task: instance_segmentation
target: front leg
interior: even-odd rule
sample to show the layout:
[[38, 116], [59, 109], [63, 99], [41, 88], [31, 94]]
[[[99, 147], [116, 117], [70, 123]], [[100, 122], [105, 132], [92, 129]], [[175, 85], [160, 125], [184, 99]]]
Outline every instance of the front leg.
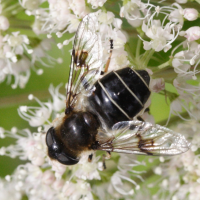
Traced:
[[106, 153], [106, 154], [107, 155], [103, 154], [103, 159], [102, 157], [103, 161], [103, 170], [107, 169], [106, 168], [106, 164], [105, 161], [106, 159], [110, 159], [111, 158], [111, 154], [108, 150]]
[[88, 157], [88, 162], [92, 162], [93, 154], [90, 154]]

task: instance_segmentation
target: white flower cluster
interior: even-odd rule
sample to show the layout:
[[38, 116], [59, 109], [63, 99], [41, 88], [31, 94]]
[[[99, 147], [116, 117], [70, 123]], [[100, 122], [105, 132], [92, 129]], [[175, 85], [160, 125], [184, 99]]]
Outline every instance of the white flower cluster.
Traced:
[[[197, 77], [199, 73], [198, 66], [200, 62], [200, 45], [195, 41], [194, 41], [187, 40], [183, 42], [177, 47], [172, 51], [172, 66], [174, 67], [174, 71], [176, 72], [177, 76], [173, 81], [173, 84], [176, 89], [178, 93], [178, 94], [177, 98], [173, 99], [172, 103], [171, 104], [171, 109], [170, 113], [174, 115], [177, 115], [181, 117], [180, 113], [182, 113], [185, 111], [188, 113], [189, 117], [194, 119], [199, 120], [199, 111], [200, 113], [199, 100], [200, 88], [198, 84], [199, 82], [197, 78]], [[174, 55], [173, 54], [180, 46], [182, 46], [182, 50], [178, 52]], [[190, 81], [196, 82], [196, 84], [190, 84]]]
[[[146, 55], [145, 60], [148, 56], [149, 61], [150, 60], [154, 51], [158, 52], [162, 51], [166, 52], [172, 49], [170, 58], [167, 62], [158, 66], [158, 69], [167, 69], [161, 73], [159, 78], [155, 75], [156, 79], [152, 79], [150, 87], [152, 91], [158, 93], [160, 92], [168, 97], [171, 103], [170, 106], [170, 113], [169, 118], [172, 114], [182, 118], [183, 119], [187, 119], [180, 114], [186, 112], [189, 117], [195, 119], [199, 119], [199, 96], [200, 88], [198, 84], [197, 76], [199, 72], [198, 68], [200, 61], [199, 50], [200, 26], [193, 26], [183, 31], [184, 21], [196, 21], [199, 15], [197, 10], [193, 8], [183, 8], [177, 3], [167, 6], [155, 6], [149, 2], [145, 3], [140, 0], [133, 0], [129, 1], [126, 1], [120, 11], [121, 17], [125, 17], [131, 26], [136, 27], [141, 27], [142, 30], [139, 31], [139, 37], [143, 42], [144, 48], [148, 53], [150, 55]], [[165, 82], [173, 79], [173, 85], [177, 91], [177, 93], [172, 93], [165, 90]], [[140, 61], [144, 58], [140, 54], [136, 52], [136, 61], [131, 62], [137, 66], [140, 66], [145, 63]], [[185, 40], [175, 47], [172, 46], [175, 40], [184, 36], [187, 39]], [[167, 76], [171, 66], [173, 67], [175, 72], [173, 77]], [[192, 80], [196, 80], [196, 85], [189, 84]], [[144, 35], [151, 40], [149, 41], [143, 39]], [[154, 75], [151, 71], [150, 73], [154, 78]], [[182, 1], [181, 1], [178, 3], [187, 3]], [[158, 73], [155, 69], [154, 73]], [[138, 47], [140, 44], [138, 41]]]
[[[70, 1], [72, 0], [63, 0], [59, 1], [49, 0], [49, 8], [44, 8], [40, 7], [41, 0], [37, 2], [35, 7], [35, 3], [33, 7], [26, 5], [32, 5], [30, 0], [24, 0], [20, 3], [26, 10], [26, 14], [35, 16], [35, 21], [33, 25], [33, 29], [37, 34], [42, 33], [46, 33], [48, 38], [51, 38], [53, 33], [56, 33], [57, 37], [61, 38], [65, 33], [73, 33], [76, 31], [81, 20], [85, 15], [89, 14], [90, 9], [94, 9], [98, 7], [102, 7], [105, 1], [90, 1], [86, 4], [85, 0]], [[127, 65], [129, 62], [127, 59], [127, 54], [124, 50], [124, 46], [127, 41], [127, 37], [121, 30], [122, 19], [116, 18], [115, 19], [115, 15], [110, 11], [106, 12], [102, 10], [99, 10], [99, 17], [98, 19], [100, 26], [99, 30], [101, 31], [102, 41], [105, 42], [103, 59], [107, 60], [108, 55], [108, 51], [110, 47], [108, 42], [111, 38], [115, 41], [114, 46], [116, 50], [113, 54], [109, 70], [119, 68]], [[61, 43], [56, 44], [60, 50], [64, 45], [68, 45], [74, 38], [73, 36], [71, 39], [65, 40]]]
[[[40, 62], [44, 66], [50, 66], [42, 61], [42, 58], [47, 58], [51, 64], [56, 61], [56, 60], [48, 55], [47, 51], [51, 49], [51, 43], [54, 41], [51, 39], [43, 39], [43, 40], [36, 36], [33, 37], [34, 33], [25, 35], [20, 33], [20, 31], [24, 32], [22, 24], [24, 25], [24, 29], [31, 29], [31, 21], [23, 22], [25, 21], [19, 21], [22, 19], [17, 19], [18, 10], [21, 10], [22, 8], [18, 2], [19, 1], [14, 1], [9, 4], [5, 0], [0, 2], [0, 31], [1, 29], [0, 38], [0, 83], [6, 80], [6, 78], [9, 85], [12, 81], [12, 77], [14, 77], [14, 82], [12, 85], [13, 90], [18, 87], [24, 88], [29, 79], [31, 71], [31, 68], [36, 71], [37, 75], [41, 75], [44, 70], [34, 66], [36, 62]], [[26, 7], [30, 7], [30, 2], [33, 6], [37, 5], [37, 1], [31, 1], [28, 3], [27, 1], [23, 1], [22, 5]], [[17, 31], [13, 31], [13, 27], [14, 28], [17, 29]]]
[[87, 6], [91, 5], [93, 9], [100, 7], [104, 6], [102, 5], [107, 1], [103, 0], [87, 1], [88, 5], [84, 0], [62, 0], [58, 1], [54, 0], [48, 0], [48, 8], [42, 8], [40, 5], [45, 1], [39, 0], [34, 1], [34, 5], [31, 0], [20, 0], [22, 6], [26, 9], [26, 13], [29, 15], [34, 15], [35, 17], [35, 21], [33, 25], [33, 30], [38, 34], [42, 32], [44, 33], [44, 32], [48, 33], [48, 37], [51, 37], [51, 33], [56, 32], [57, 36], [60, 37], [65, 33], [67, 32], [72, 33], [76, 31], [80, 21], [83, 17], [89, 13], [89, 7]]
[[[126, 155], [116, 159], [115, 163], [108, 164], [112, 169], [110, 174], [106, 176], [106, 170], [102, 172], [103, 168], [101, 157], [94, 154], [92, 161], [88, 163], [88, 157], [90, 153], [85, 153], [81, 158], [78, 164], [71, 166], [63, 165], [56, 161], [50, 160], [47, 154], [47, 148], [45, 142], [45, 132], [49, 129], [50, 125], [48, 122], [51, 115], [56, 115], [63, 111], [65, 106], [63, 103], [65, 97], [58, 92], [60, 86], [55, 88], [51, 85], [49, 90], [52, 96], [53, 102], [41, 103], [37, 98], [32, 95], [28, 95], [30, 100], [35, 99], [40, 106], [36, 107], [20, 106], [19, 111], [20, 115], [29, 122], [31, 126], [43, 126], [35, 133], [31, 133], [29, 129], [19, 130], [14, 126], [11, 131], [7, 131], [0, 127], [0, 138], [10, 137], [16, 139], [15, 145], [0, 148], [0, 155], [5, 155], [14, 158], [18, 157], [22, 160], [28, 160], [28, 164], [20, 165], [11, 176], [9, 175], [5, 177], [5, 180], [0, 180], [0, 187], [1, 199], [11, 199], [15, 200], [20, 199], [24, 196], [27, 196], [29, 200], [41, 199], [56, 200], [62, 200], [66, 199], [76, 200], [83, 199], [94, 200], [93, 195], [95, 190], [95, 195], [102, 199], [103, 196], [117, 199], [125, 195], [127, 197], [134, 194], [134, 187], [136, 191], [141, 187], [130, 177], [135, 177], [138, 179], [142, 180], [142, 178], [137, 171], [133, 171], [133, 167], [145, 165], [145, 163], [137, 161], [132, 155], [130, 156]], [[110, 180], [107, 185], [108, 189], [103, 191], [103, 193], [99, 192], [104, 188], [104, 182], [100, 181], [103, 179]], [[98, 185], [90, 182], [95, 180], [100, 183]], [[14, 190], [15, 196], [11, 195]], [[124, 184], [127, 187], [123, 188]]]
[[[199, 20], [199, 13], [197, 9], [186, 7], [187, 0], [176, 0], [176, 3], [170, 4], [166, 1], [162, 5], [163, 1], [157, 2], [155, 6], [151, 1], [133, 0], [123, 1], [118, 13], [121, 18], [117, 18], [112, 9], [107, 9], [106, 0], [23, 0], [19, 0], [12, 9], [2, 0], [0, 7], [0, 83], [6, 79], [11, 80], [11, 76], [14, 75], [15, 81], [12, 87], [24, 87], [30, 77], [30, 67], [39, 61], [43, 66], [49, 66], [41, 59], [45, 57], [51, 62], [56, 61], [45, 52], [51, 48], [50, 44], [53, 34], [60, 38], [66, 33], [74, 33], [83, 17], [92, 12], [98, 12], [99, 33], [101, 37], [103, 49], [103, 65], [108, 60], [110, 45], [109, 40], [113, 38], [113, 51], [109, 67], [109, 71], [120, 69], [131, 65], [136, 69], [146, 69], [152, 78], [150, 85], [151, 91], [165, 96], [166, 101], [170, 100], [170, 115], [178, 116], [183, 120], [193, 119], [200, 120], [200, 93], [199, 74], [200, 52], [200, 25], [190, 26], [191, 21]], [[39, 106], [20, 106], [18, 110], [19, 116], [29, 122], [30, 126], [39, 128], [33, 134], [29, 129], [19, 130], [14, 127], [9, 132], [0, 127], [0, 138], [10, 137], [16, 139], [16, 144], [0, 148], [0, 155], [5, 155], [13, 158], [18, 157], [23, 160], [28, 160], [27, 164], [20, 165], [13, 174], [0, 180], [0, 189], [1, 199], [10, 199], [17, 200], [26, 197], [31, 200], [46, 199], [50, 200], [109, 199], [151, 199], [147, 189], [142, 193], [144, 177], [142, 175], [143, 171], [137, 167], [145, 168], [145, 162], [139, 162], [135, 156], [113, 154], [112, 159], [106, 162], [109, 167], [108, 171], [103, 171], [102, 155], [94, 154], [92, 161], [88, 162], [88, 154], [83, 155], [79, 163], [73, 166], [66, 166], [49, 159], [45, 142], [45, 134], [52, 124], [52, 120], [64, 113], [66, 97], [58, 92], [61, 85], [55, 88], [51, 84], [49, 91], [53, 100], [44, 103], [34, 96], [30, 94], [28, 98], [37, 102]], [[182, 124], [178, 131], [188, 136], [188, 132], [193, 134], [191, 150], [182, 156], [166, 160], [161, 156], [160, 160], [163, 164], [155, 168], [154, 172], [150, 171], [147, 175], [161, 175], [162, 183], [158, 192], [153, 198], [158, 199], [183, 199], [187, 193], [190, 199], [199, 198], [198, 190], [200, 181], [199, 168], [199, 158], [198, 151], [199, 147], [199, 125], [194, 123], [187, 126]], [[32, 30], [36, 35], [47, 34], [47, 39], [32, 38], [19, 32], [8, 32], [11, 26], [11, 18], [5, 11], [11, 9], [15, 15], [22, 8], [28, 16], [34, 16], [34, 21], [32, 25]], [[137, 44], [132, 43], [129, 39], [130, 29], [132, 33], [138, 31]], [[148, 112], [144, 112], [142, 119], [155, 123], [152, 117]], [[73, 41], [74, 37], [57, 44], [59, 49]], [[172, 91], [165, 88], [166, 83], [173, 87]], [[34, 68], [38, 74], [42, 74], [43, 70]], [[158, 65], [152, 67], [152, 61], [156, 61]], [[160, 58], [160, 52], [165, 54], [164, 59]], [[146, 104], [147, 108], [151, 104], [150, 100]], [[122, 26], [127, 19], [128, 25]], [[162, 197], [169, 194], [168, 198]]]
[[[152, 4], [151, 5], [149, 0], [148, 3], [144, 3], [140, 0], [131, 0], [126, 3], [121, 9], [120, 13], [121, 17], [125, 17], [129, 23], [134, 27], [142, 26], [142, 30], [151, 41], [147, 41], [143, 40], [144, 49], [146, 50], [153, 49], [158, 52], [162, 50], [167, 51], [172, 47], [172, 42], [178, 37], [179, 33], [183, 26], [184, 18], [189, 21], [195, 21], [198, 17], [198, 11], [195, 9], [183, 9], [179, 4], [175, 3], [169, 6], [156, 6]], [[159, 19], [160, 15], [164, 17], [162, 21]]]
[[[191, 199], [196, 199], [200, 198], [199, 188], [200, 178], [200, 161], [199, 154], [195, 153], [200, 150], [200, 135], [199, 130], [200, 126], [195, 121], [191, 121], [187, 123], [179, 124], [176, 130], [186, 135], [190, 138], [191, 144], [191, 150], [179, 156], [172, 158], [169, 160], [162, 160], [162, 164], [155, 168], [155, 173], [160, 176], [161, 180], [158, 182], [161, 182], [161, 187], [157, 193], [154, 197], [156, 199], [167, 199], [167, 198], [175, 200]], [[151, 187], [156, 184], [152, 183]]]
[[106, 12], [108, 13], [103, 12], [99, 12], [98, 18], [100, 25], [99, 29], [101, 30], [101, 35], [103, 43], [103, 61], [105, 64], [108, 58], [108, 52], [110, 48], [109, 39], [112, 38], [114, 42], [113, 46], [114, 46], [115, 51], [113, 51], [112, 58], [110, 62], [109, 68], [108, 70], [110, 71], [119, 69], [128, 65], [130, 63], [129, 62], [127, 58], [127, 52], [124, 50], [124, 46], [127, 41], [127, 38], [123, 31], [121, 30], [122, 20], [118, 18], [115, 18], [114, 14], [111, 12]]

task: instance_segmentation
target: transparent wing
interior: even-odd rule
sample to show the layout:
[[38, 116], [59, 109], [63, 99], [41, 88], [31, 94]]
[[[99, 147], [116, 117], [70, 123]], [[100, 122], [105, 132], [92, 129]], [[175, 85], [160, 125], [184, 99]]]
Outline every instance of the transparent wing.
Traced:
[[101, 39], [99, 33], [99, 29], [97, 17], [97, 13], [92, 13], [85, 16], [81, 22], [76, 33], [73, 47], [71, 60], [70, 71], [67, 90], [66, 105], [66, 112], [72, 110], [76, 102], [78, 96], [81, 92], [85, 92], [86, 95], [92, 92], [92, 86], [97, 79], [100, 74], [101, 70], [102, 62], [102, 48]]
[[97, 135], [97, 140], [99, 145], [96, 149], [100, 150], [110, 151], [122, 153], [138, 154], [157, 155], [161, 156], [162, 155], [174, 155], [182, 153], [188, 150], [190, 145], [183, 135], [176, 133], [169, 129], [158, 125], [153, 126], [151, 123], [136, 120], [130, 121], [120, 122], [114, 125], [112, 129], [112, 133], [99, 132]]

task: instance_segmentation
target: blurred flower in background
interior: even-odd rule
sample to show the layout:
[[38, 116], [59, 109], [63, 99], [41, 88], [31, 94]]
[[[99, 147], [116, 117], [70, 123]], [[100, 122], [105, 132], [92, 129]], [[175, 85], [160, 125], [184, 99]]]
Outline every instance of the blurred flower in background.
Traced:
[[[56, 62], [56, 59], [49, 56], [47, 51], [51, 49], [51, 43], [54, 41], [51, 39], [47, 39], [42, 30], [38, 31], [38, 24], [34, 23], [33, 22], [32, 18], [28, 17], [21, 18], [20, 14], [30, 10], [35, 10], [39, 9], [40, 1], [20, 1], [2, 0], [0, 6], [0, 31], [1, 29], [0, 38], [0, 82], [7, 80], [8, 84], [10, 84], [13, 89], [18, 88], [16, 87], [24, 88], [29, 79], [31, 71], [31, 67], [39, 76], [43, 73], [43, 69], [36, 66], [39, 61], [42, 65], [47, 67], [51, 65], [52, 62]], [[42, 59], [46, 57], [48, 59], [46, 64]], [[14, 77], [14, 82], [13, 84], [12, 77]], [[24, 31], [27, 34], [23, 34]]]
[[[43, 102], [31, 93], [27, 99], [37, 102], [38, 106], [21, 105], [18, 110], [19, 116], [28, 122], [31, 127], [20, 130], [13, 126], [9, 131], [0, 127], [0, 138], [15, 138], [15, 144], [0, 147], [0, 155], [27, 161], [27, 163], [19, 165], [13, 173], [0, 180], [0, 187], [1, 199], [9, 199], [18, 200], [27, 198], [31, 200], [39, 199], [56, 200], [68, 199], [72, 200], [85, 199], [156, 199], [191, 200], [200, 198], [199, 186], [200, 182], [199, 165], [199, 146], [200, 94], [199, 72], [200, 54], [200, 26], [199, 11], [200, 5], [198, 0], [194, 2], [177, 0], [175, 1], [131, 0], [108, 2], [100, 0], [90, 0], [86, 1], [80, 0], [47, 0], [2, 0], [0, 4], [0, 82], [6, 81], [14, 89], [18, 87], [24, 88], [29, 79], [32, 69], [40, 76], [43, 72], [42, 66], [47, 67], [56, 65], [62, 60], [50, 56], [48, 52], [55, 38], [60, 38], [62, 42], [57, 43], [58, 50], [62, 51], [63, 47], [73, 42], [75, 33], [82, 18], [86, 15], [94, 12], [98, 13], [98, 20], [103, 49], [103, 65], [108, 60], [110, 44], [108, 40], [113, 39], [114, 48], [109, 70], [116, 70], [131, 64], [136, 69], [144, 69], [148, 71], [152, 78], [150, 85], [152, 93], [163, 97], [163, 102], [169, 106], [169, 116], [163, 121], [157, 119], [156, 123], [169, 126], [176, 132], [183, 134], [191, 143], [191, 149], [184, 154], [173, 157], [146, 157], [113, 153], [110, 160], [106, 160], [107, 169], [103, 171], [102, 153], [97, 152], [92, 161], [88, 163], [88, 155], [83, 156], [79, 163], [73, 166], [66, 166], [49, 159], [45, 142], [45, 133], [51, 127], [53, 119], [61, 115], [65, 109], [65, 96], [59, 92], [61, 84], [55, 87], [50, 83], [49, 92], [51, 96], [51, 100]], [[143, 114], [142, 119], [154, 123], [154, 112], [149, 100], [150, 111]], [[162, 113], [164, 108], [156, 106], [158, 113]], [[68, 40], [63, 36], [73, 33]]]

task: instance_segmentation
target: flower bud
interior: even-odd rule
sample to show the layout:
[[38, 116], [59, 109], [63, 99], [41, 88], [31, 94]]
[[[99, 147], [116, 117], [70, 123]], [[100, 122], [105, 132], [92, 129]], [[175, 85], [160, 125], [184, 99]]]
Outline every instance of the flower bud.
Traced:
[[163, 78], [159, 78], [157, 79], [152, 79], [150, 86], [150, 87], [152, 91], [157, 93], [160, 92], [160, 91], [165, 89], [165, 82]]
[[99, 16], [98, 18], [99, 22], [107, 24], [111, 24], [113, 21], [115, 16], [114, 15], [112, 12], [108, 12], [106, 13], [102, 12]]
[[34, 10], [38, 9], [39, 5], [40, 5], [40, 1], [38, 0], [22, 0], [22, 6], [27, 9], [30, 10]]
[[187, 3], [187, 0], [176, 0], [176, 2], [180, 4], [184, 4]]
[[193, 26], [195, 27], [191, 27], [187, 30], [185, 32], [186, 35], [185, 36], [189, 42], [194, 41], [200, 39], [200, 27], [198, 26]]
[[61, 190], [64, 185], [64, 181], [62, 179], [60, 180], [55, 180], [53, 184], [53, 188], [57, 191]]
[[43, 175], [42, 179], [43, 183], [48, 184], [46, 185], [50, 185], [55, 181], [55, 177], [53, 173], [54, 172], [52, 172], [49, 170], [48, 170], [44, 172]]
[[185, 19], [187, 19], [189, 21], [193, 21], [197, 19], [198, 17], [198, 11], [196, 9], [190, 8], [186, 8], [185, 10], [184, 8], [183, 14]]
[[3, 30], [4, 31], [8, 29], [9, 27], [9, 22], [7, 18], [3, 16], [0, 16], [0, 30]]

